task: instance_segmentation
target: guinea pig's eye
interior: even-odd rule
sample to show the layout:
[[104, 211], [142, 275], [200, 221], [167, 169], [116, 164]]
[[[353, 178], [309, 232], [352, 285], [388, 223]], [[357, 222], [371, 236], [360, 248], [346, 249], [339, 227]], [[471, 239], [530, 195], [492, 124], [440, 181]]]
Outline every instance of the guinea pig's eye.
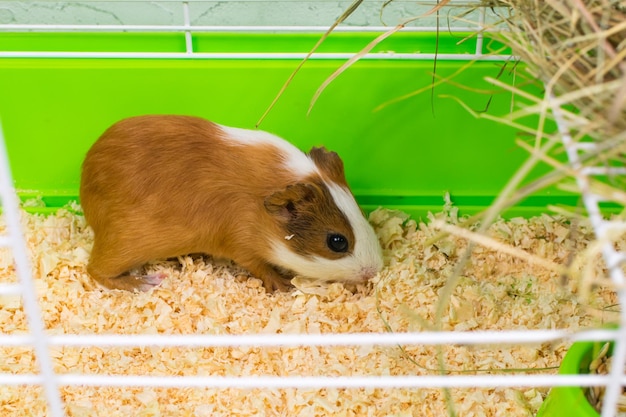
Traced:
[[340, 234], [331, 233], [333, 234], [328, 234], [327, 239], [327, 245], [332, 251], [337, 252], [346, 252], [348, 249], [348, 241], [346, 237]]

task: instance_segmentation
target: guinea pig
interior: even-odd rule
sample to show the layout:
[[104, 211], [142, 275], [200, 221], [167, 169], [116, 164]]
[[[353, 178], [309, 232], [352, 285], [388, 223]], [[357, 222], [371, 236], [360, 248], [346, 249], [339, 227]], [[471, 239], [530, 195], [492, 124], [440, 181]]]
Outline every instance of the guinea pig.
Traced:
[[166, 275], [132, 273], [149, 261], [194, 253], [203, 253], [232, 260], [261, 280], [267, 291], [288, 289], [290, 278], [297, 275], [317, 280], [362, 283], [374, 276], [382, 267], [381, 248], [376, 235], [357, 204], [347, 184], [342, 159], [335, 153], [314, 146], [307, 155], [288, 142], [270, 133], [223, 126], [198, 117], [171, 115], [147, 115], [125, 119], [114, 124], [92, 145], [83, 162], [80, 189], [80, 199], [86, 220], [94, 231], [94, 242], [87, 270], [97, 282], [110, 289], [146, 291], [160, 284]]

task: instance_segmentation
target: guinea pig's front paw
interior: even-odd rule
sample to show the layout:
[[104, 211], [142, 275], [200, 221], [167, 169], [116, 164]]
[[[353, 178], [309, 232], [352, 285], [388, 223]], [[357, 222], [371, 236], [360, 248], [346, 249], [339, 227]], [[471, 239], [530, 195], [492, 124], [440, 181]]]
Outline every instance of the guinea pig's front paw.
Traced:
[[250, 262], [246, 264], [239, 264], [248, 270], [254, 277], [261, 279], [266, 292], [271, 293], [277, 290], [279, 291], [286, 292], [290, 290], [293, 286], [291, 283], [291, 278], [288, 274], [279, 272], [275, 267], [263, 261], [258, 262]]
[[286, 292], [293, 288], [293, 286], [290, 279], [280, 276], [278, 277], [272, 277], [269, 279], [263, 279], [263, 285], [268, 293], [271, 293], [275, 291]]

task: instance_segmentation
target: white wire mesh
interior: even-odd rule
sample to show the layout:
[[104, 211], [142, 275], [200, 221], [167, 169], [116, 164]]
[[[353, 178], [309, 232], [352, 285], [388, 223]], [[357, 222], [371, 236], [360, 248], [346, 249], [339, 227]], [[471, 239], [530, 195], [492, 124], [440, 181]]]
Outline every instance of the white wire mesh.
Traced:
[[[206, 53], [194, 51], [193, 34], [208, 32], [268, 33], [325, 32], [329, 26], [311, 25], [311, 22], [332, 22], [336, 17], [315, 17], [312, 7], [324, 6], [321, 10], [328, 11], [330, 2], [344, 8], [351, 4], [338, 2], [268, 1], [234, 1], [229, 3], [232, 10], [219, 12], [212, 9], [209, 14], [197, 9], [201, 5], [212, 5], [219, 8], [227, 2], [213, 2], [169, 0], [162, 2], [169, 18], [160, 18], [160, 25], [152, 22], [138, 24], [135, 16], [156, 15], [152, 9], [154, 2], [111, 0], [102, 2], [86, 2], [90, 7], [86, 18], [99, 21], [93, 24], [83, 24], [81, 19], [73, 23], [71, 11], [55, 17], [39, 17], [47, 23], [31, 22], [40, 6], [49, 13], [55, 8], [45, 4], [66, 3], [50, 1], [42, 5], [32, 4], [22, 10], [14, 5], [5, 10], [15, 11], [7, 22], [0, 22], [0, 32], [74, 32], [178, 32], [185, 38], [185, 51], [154, 52], [136, 51], [132, 52], [106, 51], [0, 51], [0, 58], [133, 58], [156, 59], [164, 58], [225, 59], [287, 59], [302, 60], [309, 51], [283, 53], [279, 52], [253, 53]], [[468, 9], [461, 20], [448, 16], [442, 28], [451, 33], [478, 33], [466, 42], [474, 42], [474, 53], [400, 53], [390, 52], [366, 54], [362, 59], [434, 60], [475, 61], [508, 61], [515, 58], [509, 55], [485, 53], [483, 42], [483, 34], [494, 30], [493, 25], [485, 26], [486, 18], [485, 7], [477, 7], [478, 2], [451, 2], [462, 10]], [[336, 27], [335, 32], [385, 32], [408, 17], [426, 13], [433, 5], [429, 2], [420, 2], [413, 8], [405, 8], [411, 2], [399, 1], [392, 4], [402, 4], [401, 17], [396, 17], [390, 25], [381, 25], [383, 18], [372, 11], [380, 10], [384, 2], [370, 1], [371, 9], [361, 24], [348, 19], [346, 24]], [[408, 32], [434, 32], [439, 29], [432, 17], [426, 16], [401, 30]], [[259, 5], [265, 9], [272, 5], [280, 5], [282, 11], [268, 14], [273, 17], [264, 25], [259, 25], [260, 16], [249, 9]], [[349, 59], [356, 51], [328, 53], [315, 53], [309, 59]], [[274, 16], [294, 16], [300, 13], [290, 13], [290, 5], [306, 11], [307, 20], [292, 19], [282, 20]], [[237, 16], [253, 16], [256, 21], [246, 22], [239, 20]], [[129, 5], [132, 12], [124, 12], [120, 4]], [[220, 16], [217, 20], [207, 19], [207, 16]], [[23, 16], [18, 12], [31, 11]], [[113, 20], [104, 17], [114, 14]], [[180, 7], [175, 14], [175, 6]]]
[[[0, 23], [41, 24], [51, 25], [56, 24], [79, 26], [85, 22], [101, 26], [113, 25], [134, 26], [169, 26], [183, 23], [185, 13], [181, 5], [183, 0], [162, 0], [156, 1], [134, 0], [93, 0], [71, 1], [47, 0], [34, 2], [26, 1], [0, 0]], [[230, 0], [226, 1], [188, 0], [190, 18], [195, 26], [219, 26], [235, 28], [253, 27], [271, 29], [277, 27], [315, 27], [319, 30], [326, 30], [329, 24], [347, 9], [353, 0]], [[344, 22], [344, 30], [397, 25], [408, 16], [424, 14], [432, 8], [434, 1], [395, 0], [389, 3], [384, 0], [364, 0], [357, 10]], [[464, 18], [457, 18], [457, 13], [440, 13], [446, 22], [441, 24], [450, 29], [470, 25], [474, 27], [480, 13], [479, 0], [451, 0], [449, 4], [464, 11]], [[427, 16], [412, 27], [435, 27], [437, 21], [434, 16]], [[487, 22], [494, 23], [499, 19], [493, 15]]]
[[[566, 330], [472, 332], [428, 332], [393, 334], [253, 335], [212, 336], [206, 335], [46, 335], [24, 242], [20, 232], [19, 213], [2, 135], [0, 130], [0, 194], [8, 227], [8, 236], [0, 236], [0, 245], [10, 247], [14, 252], [19, 284], [0, 284], [0, 295], [22, 295], [30, 326], [30, 335], [0, 335], [0, 346], [35, 346], [40, 374], [0, 374], [0, 384], [38, 384], [44, 387], [51, 417], [63, 417], [64, 413], [58, 386], [64, 385], [238, 388], [403, 387], [502, 387], [525, 386], [607, 386], [602, 416], [607, 417], [614, 415], [619, 393], [626, 380], [623, 370], [626, 362], [626, 312], [621, 312], [621, 326], [616, 330], [599, 330], [572, 334]], [[549, 342], [564, 339], [575, 341], [615, 341], [612, 369], [610, 375], [510, 375], [363, 377], [306, 377], [221, 377], [217, 376], [191, 377], [126, 375], [120, 376], [70, 374], [55, 375], [49, 349], [54, 346], [203, 346], [246, 346], [267, 347], [290, 346], [385, 345], [516, 344]], [[190, 5], [203, 3], [195, 0], [182, 2], [165, 0], [170, 19], [164, 23], [118, 22], [98, 24], [54, 23], [1, 23], [0, 32], [28, 31], [111, 31], [180, 32], [185, 38], [185, 51], [160, 53], [82, 52], [1, 51], [0, 57], [111, 58], [272, 59], [302, 59], [306, 53], [240, 53], [204, 54], [193, 51], [193, 34], [201, 32], [232, 31], [286, 33], [293, 32], [323, 32], [326, 27], [299, 25], [246, 25], [241, 22], [225, 26], [208, 23]], [[606, 236], [616, 224], [603, 220], [598, 207], [598, 198], [589, 191], [587, 176], [608, 174], [605, 167], [580, 169], [579, 151], [593, 151], [593, 144], [574, 144], [562, 119], [559, 123], [565, 146], [588, 212], [599, 240], [607, 240], [603, 252], [622, 305], [626, 305], [625, 281], [621, 267], [626, 256], [615, 251]], [[509, 60], [510, 56], [483, 54], [483, 36], [476, 36], [476, 54], [439, 54], [438, 60]], [[434, 59], [434, 54], [369, 54], [365, 59]], [[449, 28], [454, 32], [477, 31], [485, 20], [485, 8], [479, 10], [478, 26], [459, 24]], [[338, 31], [384, 31], [386, 27], [356, 25], [339, 27]], [[313, 59], [344, 59], [353, 56], [351, 52], [313, 55]], [[434, 31], [434, 26], [407, 27], [407, 31]], [[624, 168], [611, 168], [614, 174], [624, 174]], [[553, 108], [554, 113], [558, 119], [559, 109]]]

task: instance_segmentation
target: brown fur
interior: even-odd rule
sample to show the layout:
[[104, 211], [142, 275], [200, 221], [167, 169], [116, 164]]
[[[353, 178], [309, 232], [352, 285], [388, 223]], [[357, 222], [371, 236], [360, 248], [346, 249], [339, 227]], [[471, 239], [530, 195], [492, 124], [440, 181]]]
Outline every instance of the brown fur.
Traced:
[[310, 150], [309, 154], [311, 158], [324, 174], [332, 181], [346, 188], [349, 188], [345, 178], [343, 162], [336, 152], [329, 151], [324, 147], [315, 147]]
[[[94, 243], [88, 268], [92, 277], [109, 289], [144, 290], [155, 284], [146, 276], [129, 275], [128, 271], [140, 267], [148, 261], [191, 253], [204, 253], [233, 260], [262, 280], [267, 290], [286, 289], [285, 266], [274, 266], [267, 261], [269, 252], [268, 241], [294, 235], [292, 239], [284, 241], [299, 254], [314, 254], [333, 259], [347, 255], [332, 252], [325, 246], [327, 232], [339, 232], [349, 238], [352, 251], [354, 239], [349, 223], [333, 202], [328, 190], [319, 176], [299, 180], [282, 165], [280, 153], [270, 145], [241, 146], [224, 137], [219, 126], [200, 118], [181, 116], [141, 116], [123, 120], [110, 127], [89, 150], [82, 167], [80, 195], [85, 216], [94, 231]], [[311, 157], [326, 176], [344, 185], [343, 166], [339, 157], [323, 149], [312, 149]]]
[[[354, 235], [349, 223], [341, 211], [333, 204], [320, 204], [320, 202], [333, 201], [327, 187], [319, 179], [311, 178], [306, 182], [289, 185], [283, 190], [277, 192], [265, 199], [265, 206], [268, 211], [276, 215], [284, 226], [288, 236], [294, 236], [290, 241], [292, 249], [300, 255], [315, 254], [330, 259], [338, 259], [353, 251], [355, 242]], [[348, 238], [349, 245], [347, 253], [339, 253], [331, 251], [326, 244], [327, 233], [340, 233]], [[334, 229], [329, 228], [329, 225], [334, 225]]]

